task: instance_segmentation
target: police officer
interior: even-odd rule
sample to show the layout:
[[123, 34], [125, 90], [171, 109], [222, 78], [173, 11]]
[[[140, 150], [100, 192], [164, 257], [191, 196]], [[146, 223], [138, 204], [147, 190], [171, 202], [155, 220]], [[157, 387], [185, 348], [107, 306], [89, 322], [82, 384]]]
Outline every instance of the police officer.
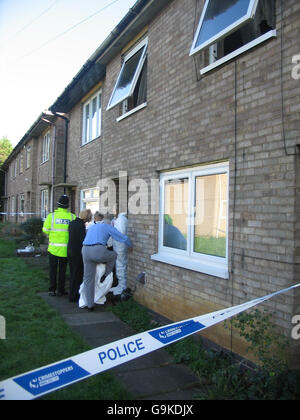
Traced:
[[[68, 230], [70, 222], [76, 219], [75, 215], [68, 211], [69, 203], [69, 199], [66, 195], [62, 195], [57, 203], [58, 207], [54, 212], [49, 214], [43, 225], [43, 232], [49, 236], [49, 244], [48, 248], [49, 256], [50, 283], [49, 294], [51, 296], [56, 296], [56, 291], [58, 296], [63, 296], [68, 294], [65, 290], [65, 282], [67, 263], [67, 249], [69, 238], [69, 232]], [[57, 269], [58, 271], [58, 283], [57, 280]]]

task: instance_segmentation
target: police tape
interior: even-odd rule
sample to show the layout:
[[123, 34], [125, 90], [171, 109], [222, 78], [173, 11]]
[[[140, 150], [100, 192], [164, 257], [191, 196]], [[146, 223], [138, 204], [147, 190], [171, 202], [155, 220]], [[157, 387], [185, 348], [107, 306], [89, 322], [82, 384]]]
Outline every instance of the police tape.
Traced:
[[0, 215], [14, 216], [18, 215], [22, 216], [33, 215], [40, 215], [40, 213], [35, 213], [19, 212], [0, 212]]
[[32, 400], [50, 393], [113, 368], [117, 366], [131, 361], [206, 329], [230, 318], [280, 294], [286, 293], [300, 286], [299, 284], [293, 286], [254, 300], [229, 308], [186, 320], [132, 336], [100, 347], [64, 360], [0, 382], [0, 400]]

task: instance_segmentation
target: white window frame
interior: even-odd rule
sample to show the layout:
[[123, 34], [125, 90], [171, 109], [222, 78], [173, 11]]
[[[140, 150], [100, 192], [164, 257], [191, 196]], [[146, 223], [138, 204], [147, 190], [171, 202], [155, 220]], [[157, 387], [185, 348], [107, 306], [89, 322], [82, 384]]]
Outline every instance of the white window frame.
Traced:
[[15, 215], [14, 214], [16, 210], [16, 200], [15, 196], [12, 196], [11, 199], [11, 215]]
[[[92, 188], [87, 188], [80, 191], [80, 209], [81, 211], [89, 207], [86, 206], [86, 202], [93, 202], [98, 204], [98, 208], [99, 207], [100, 197], [100, 192], [99, 188], [95, 187], [90, 187]], [[94, 194], [92, 192], [92, 196], [86, 199], [84, 198], [84, 194], [89, 191], [91, 192], [98, 191], [99, 195], [95, 197], [94, 198]]]
[[29, 146], [27, 147], [26, 160], [26, 169], [29, 169], [31, 166], [31, 146]]
[[[151, 256], [151, 259], [157, 261], [184, 268], [190, 270], [207, 274], [217, 277], [227, 279], [229, 278], [228, 265], [228, 257], [229, 207], [229, 162], [220, 163], [170, 172], [161, 173], [160, 184], [160, 200], [159, 223], [159, 236], [158, 253]], [[194, 252], [194, 231], [195, 211], [194, 207], [195, 199], [195, 192], [196, 178], [202, 176], [222, 174], [226, 173], [228, 181], [227, 214], [226, 258], [203, 254]], [[163, 242], [164, 228], [165, 184], [166, 181], [171, 180], [181, 179], [184, 178], [189, 178], [188, 221], [189, 219], [188, 228], [187, 250], [183, 250], [166, 247]]]
[[49, 161], [50, 151], [50, 145], [51, 137], [50, 130], [43, 136], [42, 153], [42, 164], [48, 161]]
[[190, 55], [192, 55], [215, 43], [240, 27], [254, 17], [257, 7], [259, 0], [249, 0], [249, 4], [248, 9], [246, 14], [235, 22], [223, 30], [217, 33], [206, 41], [198, 46], [196, 46], [199, 35], [200, 34], [207, 9], [211, 0], [206, 0], [202, 13], [198, 27], [196, 32], [191, 50]]
[[19, 206], [20, 210], [20, 217], [24, 217], [25, 209], [25, 194], [20, 194], [19, 198], [20, 208]]
[[24, 171], [24, 157], [22, 153], [19, 160], [19, 174], [22, 174]]
[[[246, 14], [235, 22], [223, 30], [213, 36], [209, 39], [198, 46], [196, 46], [197, 42], [202, 26], [210, 0], [206, 0], [206, 1], [199, 23], [193, 42], [192, 47], [190, 52], [190, 56], [194, 55], [206, 48], [211, 46], [227, 36], [248, 22], [254, 17], [258, 6], [259, 0], [250, 0], [248, 10]], [[274, 29], [269, 31], [264, 34], [227, 55], [211, 63], [207, 66], [200, 70], [200, 74], [203, 75], [208, 72], [238, 56], [271, 38], [276, 37], [278, 32]]]
[[49, 190], [47, 189], [41, 191], [41, 217], [43, 221], [45, 221], [49, 213]]
[[[115, 85], [107, 107], [107, 111], [113, 108], [127, 99], [133, 94], [147, 56], [148, 41], [148, 37], [140, 42], [137, 46], [126, 55], [125, 55], [123, 64]], [[126, 65], [127, 61], [134, 56], [139, 50], [144, 49], [137, 66], [130, 88], [129, 93], [125, 94], [117, 100], [114, 100], [115, 93], [117, 89], [124, 70]]]
[[[88, 101], [83, 104], [83, 115], [82, 136], [82, 146], [86, 145], [97, 138], [101, 136], [102, 126], [102, 91], [101, 89], [91, 96]], [[93, 119], [92, 117], [93, 113], [93, 102], [95, 98], [97, 98], [96, 121], [96, 136], [93, 135], [93, 123], [91, 123]], [[89, 127], [87, 127], [87, 114], [86, 110], [88, 105], [89, 107]]]

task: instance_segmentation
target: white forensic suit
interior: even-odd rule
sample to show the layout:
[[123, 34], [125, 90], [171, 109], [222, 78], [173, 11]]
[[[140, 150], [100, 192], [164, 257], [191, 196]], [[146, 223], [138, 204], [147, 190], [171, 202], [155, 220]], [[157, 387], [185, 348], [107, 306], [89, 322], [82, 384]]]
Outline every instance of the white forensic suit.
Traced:
[[[118, 285], [110, 290], [115, 295], [121, 295], [124, 290], [126, 290], [127, 286], [128, 259], [128, 246], [124, 243], [119, 242], [113, 239], [113, 250], [117, 253], [116, 268], [116, 275], [118, 279]], [[120, 213], [117, 218], [113, 222], [113, 226], [120, 232], [125, 235], [127, 235], [128, 229], [128, 219], [126, 213]]]

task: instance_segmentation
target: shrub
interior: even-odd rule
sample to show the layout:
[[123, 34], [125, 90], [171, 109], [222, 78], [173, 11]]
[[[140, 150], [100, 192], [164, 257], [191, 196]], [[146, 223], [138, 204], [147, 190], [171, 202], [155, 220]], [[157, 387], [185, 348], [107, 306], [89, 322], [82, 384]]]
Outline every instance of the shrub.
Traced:
[[21, 229], [23, 230], [24, 234], [23, 239], [29, 243], [31, 245], [38, 248], [42, 244], [44, 243], [45, 239], [45, 237], [42, 231], [43, 223], [42, 219], [38, 218], [32, 218], [21, 224]]

